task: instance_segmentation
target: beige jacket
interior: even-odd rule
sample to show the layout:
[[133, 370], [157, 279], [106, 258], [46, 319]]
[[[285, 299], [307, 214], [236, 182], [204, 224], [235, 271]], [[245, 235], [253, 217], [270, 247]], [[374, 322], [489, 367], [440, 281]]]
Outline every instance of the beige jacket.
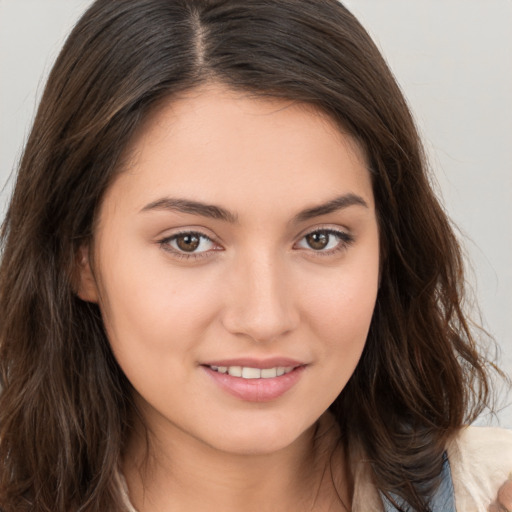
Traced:
[[[482, 427], [466, 427], [447, 448], [455, 494], [457, 512], [486, 512], [489, 505], [496, 499], [498, 490], [505, 481], [512, 470], [512, 430]], [[354, 470], [354, 479], [355, 485], [352, 512], [383, 512], [383, 505], [378, 492], [371, 481], [369, 466], [361, 457]], [[127, 512], [137, 512], [130, 502], [127, 491], [126, 485], [123, 481], [123, 490], [126, 502]]]
[[[447, 448], [455, 494], [456, 511], [461, 512], [486, 512], [489, 505], [496, 499], [498, 490], [507, 479], [512, 469], [512, 431], [498, 428], [480, 427], [466, 427]], [[377, 491], [371, 482], [368, 465], [362, 459], [355, 470], [355, 492], [352, 507], [352, 512], [383, 512], [383, 505]]]

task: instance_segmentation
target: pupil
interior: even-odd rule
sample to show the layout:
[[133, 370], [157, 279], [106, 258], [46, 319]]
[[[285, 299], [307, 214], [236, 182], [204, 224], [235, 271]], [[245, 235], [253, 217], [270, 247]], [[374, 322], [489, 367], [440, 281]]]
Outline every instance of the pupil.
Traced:
[[200, 241], [198, 236], [188, 234], [190, 235], [182, 235], [177, 238], [177, 244], [180, 249], [184, 251], [191, 252], [195, 250], [199, 245]]
[[329, 235], [324, 232], [315, 232], [317, 233], [312, 233], [306, 236], [307, 244], [312, 248], [317, 250], [325, 248], [327, 246], [329, 239]]

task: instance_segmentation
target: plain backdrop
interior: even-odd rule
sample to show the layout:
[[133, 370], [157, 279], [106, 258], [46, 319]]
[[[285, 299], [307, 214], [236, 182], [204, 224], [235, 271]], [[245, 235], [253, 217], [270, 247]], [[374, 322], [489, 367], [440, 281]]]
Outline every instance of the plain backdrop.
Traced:
[[[446, 209], [457, 226], [472, 269], [470, 279], [481, 308], [484, 326], [499, 342], [502, 369], [512, 374], [512, 0], [349, 0], [345, 3], [366, 27], [387, 59], [411, 106], [423, 137]], [[3, 187], [0, 197], [0, 214], [3, 218], [12, 183], [9, 178], [15, 168], [30, 127], [46, 76], [67, 34], [80, 14], [90, 4], [90, 0], [0, 0], [0, 181]], [[500, 425], [512, 428], [512, 410], [510, 393], [502, 392], [502, 409], [499, 414]]]

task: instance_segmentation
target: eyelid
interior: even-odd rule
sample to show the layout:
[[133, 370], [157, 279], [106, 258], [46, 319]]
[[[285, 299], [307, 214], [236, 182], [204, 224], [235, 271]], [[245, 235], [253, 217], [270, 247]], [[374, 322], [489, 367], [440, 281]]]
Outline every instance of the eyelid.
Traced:
[[[158, 245], [166, 252], [179, 259], [198, 259], [211, 256], [211, 253], [224, 250], [218, 241], [213, 237], [197, 229], [190, 228], [188, 229], [181, 229], [168, 235], [161, 237], [157, 240]], [[172, 247], [170, 242], [183, 235], [194, 235], [200, 238], [205, 239], [213, 243], [216, 247], [212, 249], [200, 252], [191, 252], [181, 251]]]
[[319, 232], [321, 232], [333, 235], [339, 238], [339, 244], [335, 247], [328, 250], [316, 250], [312, 248], [299, 248], [298, 250], [304, 251], [313, 256], [325, 257], [333, 255], [345, 250], [355, 242], [355, 237], [349, 230], [338, 227], [334, 227], [331, 225], [321, 225], [313, 228], [310, 228], [302, 233], [297, 239], [296, 244], [304, 239], [309, 235]]
[[334, 223], [321, 223], [319, 224], [311, 225], [303, 230], [298, 234], [297, 239], [302, 238], [307, 235], [319, 231], [331, 231], [338, 232], [342, 234], [346, 234], [349, 235], [352, 231], [349, 227]]
[[[179, 259], [198, 259], [212, 256], [213, 253], [225, 250], [217, 239], [214, 237], [196, 228], [192, 227], [187, 229], [182, 229], [162, 237], [157, 240], [162, 249]], [[303, 240], [307, 236], [319, 232], [323, 232], [337, 237], [340, 240], [336, 247], [326, 250], [316, 250], [312, 248], [299, 248], [298, 250], [306, 252], [313, 256], [325, 257], [333, 255], [341, 251], [345, 250], [354, 243], [355, 239], [349, 230], [337, 226], [327, 225], [321, 225], [305, 230], [298, 238], [294, 245]], [[170, 246], [169, 242], [183, 235], [194, 235], [212, 242], [216, 247], [212, 249], [200, 252], [188, 252], [178, 250]]]

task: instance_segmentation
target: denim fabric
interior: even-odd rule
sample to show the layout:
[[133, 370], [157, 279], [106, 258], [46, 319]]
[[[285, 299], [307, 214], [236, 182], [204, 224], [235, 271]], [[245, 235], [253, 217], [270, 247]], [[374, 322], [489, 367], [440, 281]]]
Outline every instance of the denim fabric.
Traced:
[[[429, 504], [431, 512], [456, 512], [455, 504], [454, 489], [451, 474], [450, 465], [446, 454], [445, 452], [443, 466], [441, 474], [442, 478], [439, 486]], [[404, 512], [414, 512], [412, 508], [400, 498], [392, 495], [393, 498]], [[383, 497], [385, 512], [397, 512], [398, 509], [388, 500]]]

